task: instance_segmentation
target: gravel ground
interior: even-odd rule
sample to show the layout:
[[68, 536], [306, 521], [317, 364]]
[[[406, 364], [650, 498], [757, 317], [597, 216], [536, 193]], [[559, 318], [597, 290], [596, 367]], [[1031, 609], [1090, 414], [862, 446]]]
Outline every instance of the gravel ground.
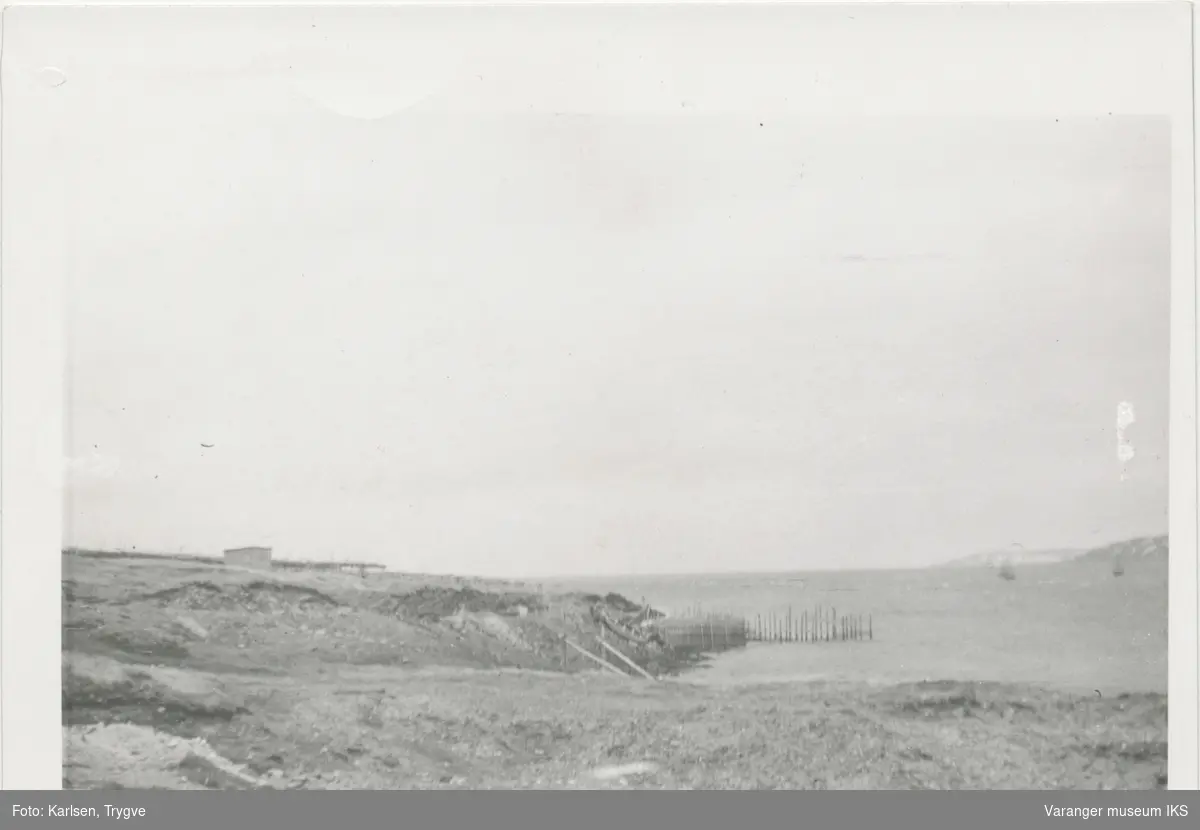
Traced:
[[[1166, 757], [1165, 700], [1150, 694], [1101, 701], [1036, 689], [949, 683], [877, 688], [821, 683], [712, 688], [676, 681], [650, 683], [588, 673], [568, 675], [518, 670], [412, 670], [353, 668], [301, 678], [190, 677], [187, 689], [162, 686], [183, 681], [176, 673], [142, 681], [143, 708], [124, 706], [120, 716], [158, 734], [202, 740], [212, 755], [191, 751], [200, 758], [223, 758], [227, 775], [211, 777], [218, 787], [390, 789], [431, 788], [891, 789], [895, 788], [1042, 789], [1151, 788], [1162, 786]], [[70, 754], [78, 786], [109, 778], [125, 786], [156, 784], [179, 762], [180, 748], [145, 751], [145, 784], [121, 747], [108, 764], [92, 739]], [[605, 776], [604, 770], [642, 763], [641, 771]]]

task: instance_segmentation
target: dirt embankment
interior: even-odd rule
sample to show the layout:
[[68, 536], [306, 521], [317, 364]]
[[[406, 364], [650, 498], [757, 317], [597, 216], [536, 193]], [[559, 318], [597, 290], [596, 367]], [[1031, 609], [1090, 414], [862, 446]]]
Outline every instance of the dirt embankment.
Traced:
[[[137, 662], [242, 672], [291, 671], [304, 664], [433, 665], [528, 668], [572, 672], [592, 667], [586, 659], [563, 645], [564, 636], [598, 654], [602, 626], [595, 610], [610, 619], [624, 620], [645, 610], [621, 597], [553, 596], [515, 590], [489, 590], [453, 585], [410, 585], [385, 579], [326, 576], [305, 582], [240, 573], [175, 573], [161, 568], [156, 576], [148, 565], [133, 568], [136, 578], [123, 587], [114, 572], [121, 563], [102, 559], [71, 568], [63, 590], [67, 650]], [[692, 663], [691, 655], [675, 655], [651, 643], [640, 644], [607, 638], [629, 657], [657, 674], [675, 673]], [[88, 575], [108, 584], [83, 584]], [[153, 582], [174, 583], [151, 589]]]
[[[474, 669], [532, 669], [568, 675], [596, 669], [592, 662], [564, 644], [567, 639], [598, 655], [603, 620], [645, 619], [648, 611], [619, 596], [554, 595], [489, 585], [487, 590], [458, 583], [416, 584], [402, 578], [357, 578], [339, 574], [258, 574], [209, 565], [69, 556], [64, 558], [64, 616], [63, 708], [68, 730], [86, 750], [76, 760], [74, 785], [95, 786], [97, 765], [110, 742], [129, 739], [154, 747], [173, 771], [184, 758], [195, 769], [204, 768], [204, 736], [244, 726], [255, 712], [272, 711], [297, 679], [323, 680], [360, 667], [411, 672], [432, 667]], [[693, 660], [688, 654], [677, 659], [652, 644], [615, 642], [615, 646], [655, 674], [677, 672]], [[224, 786], [244, 786], [256, 776], [230, 765], [208, 777]], [[106, 774], [112, 786], [129, 779], [128, 758], [118, 753]], [[196, 783], [196, 774], [181, 778]]]

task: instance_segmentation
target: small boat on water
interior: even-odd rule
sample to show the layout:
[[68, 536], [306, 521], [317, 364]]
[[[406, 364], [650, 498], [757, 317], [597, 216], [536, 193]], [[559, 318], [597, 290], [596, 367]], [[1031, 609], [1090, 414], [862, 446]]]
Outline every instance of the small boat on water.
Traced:
[[1015, 580], [1016, 576], [1015, 570], [1011, 563], [1007, 562], [1001, 564], [998, 570], [998, 576], [1003, 579], [1010, 581]]
[[1122, 561], [1118, 557], [1114, 562], [1112, 570], [1112, 575], [1115, 577], [1120, 577], [1124, 575], [1125, 572]]

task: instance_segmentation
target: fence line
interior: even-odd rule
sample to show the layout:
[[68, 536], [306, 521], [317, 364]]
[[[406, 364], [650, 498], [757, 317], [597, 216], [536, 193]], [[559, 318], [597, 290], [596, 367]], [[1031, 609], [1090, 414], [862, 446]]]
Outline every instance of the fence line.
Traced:
[[873, 614], [839, 614], [836, 608], [818, 605], [813, 610], [803, 609], [797, 615], [791, 605], [785, 612], [773, 611], [767, 614], [756, 614], [753, 619], [747, 618], [747, 640], [758, 642], [785, 643], [816, 642], [841, 642], [873, 640]]
[[697, 607], [688, 610], [685, 615], [673, 616], [658, 621], [655, 626], [657, 632], [667, 646], [700, 651], [719, 651], [746, 646], [750, 636], [749, 628], [744, 617], [728, 613], [704, 612]]
[[750, 642], [785, 643], [847, 642], [873, 640], [873, 615], [869, 613], [839, 613], [835, 607], [819, 605], [814, 608], [797, 610], [793, 607], [750, 616], [716, 611], [705, 611], [700, 605], [693, 605], [657, 623], [655, 628], [665, 644], [673, 647], [707, 651], [718, 651], [742, 647]]

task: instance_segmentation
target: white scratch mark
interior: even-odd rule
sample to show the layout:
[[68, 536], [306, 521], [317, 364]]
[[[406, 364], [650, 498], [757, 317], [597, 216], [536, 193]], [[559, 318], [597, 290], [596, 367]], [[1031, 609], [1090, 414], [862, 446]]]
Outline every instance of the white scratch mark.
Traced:
[[636, 762], [624, 765], [600, 767], [592, 771], [592, 775], [599, 780], [611, 780], [628, 776], [652, 774], [658, 770], [657, 765], [647, 762]]
[[1135, 457], [1135, 451], [1133, 446], [1126, 436], [1126, 430], [1137, 420], [1132, 403], [1122, 401], [1117, 408], [1117, 457], [1121, 467], [1121, 481], [1127, 480], [1127, 465]]
[[61, 86], [67, 82], [66, 74], [60, 69], [50, 66], [46, 66], [37, 71], [37, 75], [38, 81], [47, 87], [54, 88]]

